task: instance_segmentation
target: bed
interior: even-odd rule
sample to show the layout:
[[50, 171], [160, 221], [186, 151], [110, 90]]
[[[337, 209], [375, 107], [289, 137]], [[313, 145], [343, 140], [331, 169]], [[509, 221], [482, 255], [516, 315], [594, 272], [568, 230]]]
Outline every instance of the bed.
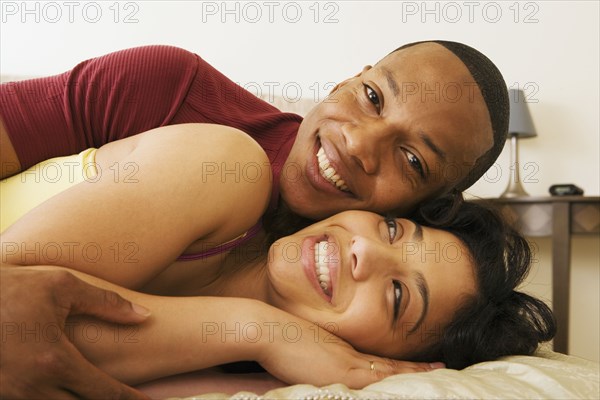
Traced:
[[228, 376], [224, 374], [210, 373], [197, 380], [200, 385], [195, 396], [182, 397], [170, 396], [167, 391], [152, 392], [152, 397], [183, 398], [187, 400], [204, 399], [295, 399], [318, 400], [385, 399], [600, 399], [599, 364], [577, 357], [569, 356], [545, 349], [539, 351], [533, 356], [511, 356], [495, 361], [476, 364], [460, 371], [447, 369], [441, 369], [426, 373], [403, 374], [392, 376], [359, 390], [352, 390], [341, 384], [318, 387], [310, 385], [292, 385], [265, 391], [260, 389], [270, 385], [263, 374], [251, 374], [247, 378], [240, 375]]

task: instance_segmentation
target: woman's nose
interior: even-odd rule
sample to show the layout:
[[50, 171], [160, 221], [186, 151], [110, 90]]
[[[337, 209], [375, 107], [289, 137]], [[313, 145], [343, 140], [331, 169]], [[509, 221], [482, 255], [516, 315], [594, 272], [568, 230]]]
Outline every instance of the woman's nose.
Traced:
[[373, 174], [378, 172], [383, 149], [390, 146], [389, 139], [391, 136], [390, 130], [386, 129], [380, 125], [362, 123], [361, 125], [355, 124], [346, 124], [342, 127], [342, 131], [345, 137], [348, 155], [368, 174]]
[[356, 281], [364, 281], [377, 274], [382, 272], [386, 265], [393, 265], [393, 261], [385, 248], [374, 241], [361, 236], [357, 235], [352, 237], [350, 249], [351, 269], [353, 277]]

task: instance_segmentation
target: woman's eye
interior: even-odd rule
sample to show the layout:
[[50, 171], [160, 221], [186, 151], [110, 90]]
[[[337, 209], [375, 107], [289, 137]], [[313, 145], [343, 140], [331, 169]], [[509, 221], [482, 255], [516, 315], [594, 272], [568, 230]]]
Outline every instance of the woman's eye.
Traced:
[[412, 168], [416, 170], [423, 179], [425, 178], [424, 170], [422, 165], [419, 159], [413, 154], [409, 152], [406, 152], [409, 164], [410, 164]]
[[391, 217], [386, 217], [386, 224], [388, 228], [390, 245], [392, 242], [393, 244], [395, 237], [396, 239], [397, 231], [397, 223], [395, 219]]
[[374, 104], [378, 112], [380, 111], [381, 105], [380, 100], [378, 95], [372, 88], [367, 85], [364, 85], [367, 97], [372, 104]]
[[393, 283], [394, 293], [394, 305], [393, 309], [394, 309], [393, 321], [397, 320], [400, 307], [401, 304], [403, 291], [402, 290], [402, 286], [399, 281], [393, 280], [392, 283]]

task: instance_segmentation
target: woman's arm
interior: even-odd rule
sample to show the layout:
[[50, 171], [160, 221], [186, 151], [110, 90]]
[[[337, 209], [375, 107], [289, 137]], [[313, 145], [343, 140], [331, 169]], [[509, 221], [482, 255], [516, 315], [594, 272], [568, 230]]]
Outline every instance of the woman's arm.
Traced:
[[141, 287], [168, 266], [193, 242], [202, 239], [209, 243], [222, 243], [243, 233], [260, 219], [270, 196], [270, 168], [267, 157], [257, 143], [240, 131], [219, 125], [185, 124], [160, 128], [103, 146], [97, 153], [99, 174], [97, 178], [80, 183], [46, 201], [28, 213], [3, 233], [3, 248], [10, 246], [11, 252], [3, 255], [3, 262], [18, 265], [58, 265], [81, 271], [130, 288]]
[[[135, 384], [170, 375], [197, 370], [226, 363], [246, 360], [257, 361], [271, 374], [287, 383], [307, 383], [317, 385], [342, 383], [357, 389], [396, 373], [429, 371], [433, 368], [428, 364], [396, 361], [359, 353], [345, 342], [324, 329], [257, 300], [238, 298], [191, 297], [161, 297], [138, 293], [76, 271], [71, 272], [78, 277], [96, 286], [116, 292], [128, 300], [147, 307], [152, 313], [147, 321], [136, 327], [114, 325], [90, 319], [81, 318], [71, 321], [70, 337], [86, 358], [116, 378], [128, 384]], [[370, 361], [375, 361], [376, 370], [370, 370]], [[41, 269], [54, 269], [57, 267], [29, 267]]]

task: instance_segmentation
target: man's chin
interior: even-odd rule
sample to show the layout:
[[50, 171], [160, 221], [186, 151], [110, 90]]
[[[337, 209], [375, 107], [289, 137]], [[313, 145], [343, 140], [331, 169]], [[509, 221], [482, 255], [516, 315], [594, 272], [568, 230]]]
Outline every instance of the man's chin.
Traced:
[[[294, 213], [308, 219], [315, 220], [320, 220], [336, 214], [338, 211], [326, 210], [323, 209], [323, 205], [328, 203], [327, 201], [321, 200], [307, 200], [306, 196], [303, 196], [299, 193], [295, 193], [288, 197], [289, 200], [284, 199], [288, 208]], [[329, 200], [330, 203], [333, 200]]]

